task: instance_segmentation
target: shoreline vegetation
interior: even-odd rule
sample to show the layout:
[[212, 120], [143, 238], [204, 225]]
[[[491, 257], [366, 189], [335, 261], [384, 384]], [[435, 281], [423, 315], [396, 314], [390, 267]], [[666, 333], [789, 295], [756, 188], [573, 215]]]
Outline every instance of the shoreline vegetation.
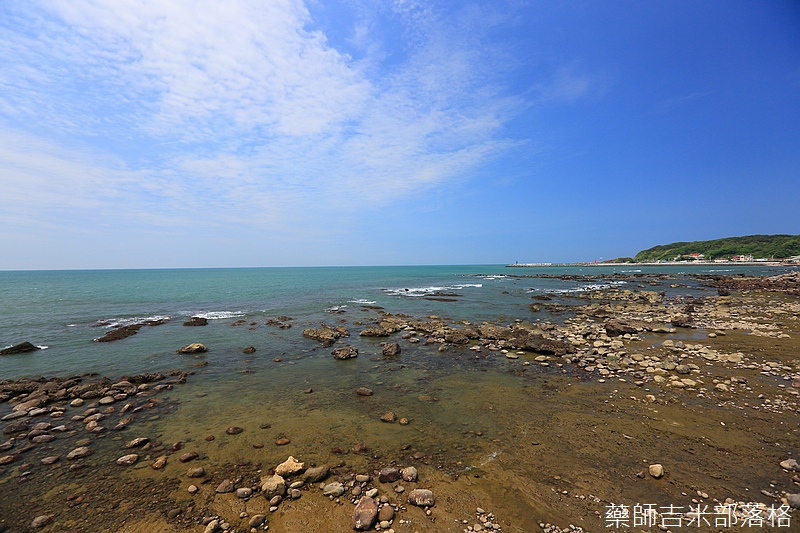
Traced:
[[[0, 445], [0, 532], [40, 531], [249, 533], [302, 531], [471, 532], [479, 531], [556, 533], [610, 530], [633, 522], [635, 509], [657, 529], [665, 520], [694, 528], [700, 519], [738, 521], [760, 516], [764, 530], [788, 530], [800, 521], [800, 429], [797, 422], [800, 414], [800, 271], [770, 276], [645, 273], [607, 275], [608, 279], [628, 281], [628, 288], [614, 285], [564, 296], [557, 302], [545, 293], [533, 294], [527, 310], [482, 324], [436, 316], [406, 316], [366, 304], [358, 315], [337, 314], [337, 325], [284, 329], [335, 366], [370, 358], [370, 375], [332, 386], [308, 374], [297, 382], [296, 390], [271, 391], [268, 377], [236, 375], [236, 393], [217, 394], [197, 376], [185, 379], [210, 365], [207, 350], [188, 345], [187, 369], [110, 380], [94, 376], [0, 381], [0, 417], [4, 440]], [[274, 372], [293, 372], [290, 355], [262, 360]], [[709, 290], [701, 297], [678, 294], [691, 280]], [[599, 277], [563, 274], [564, 279], [594, 281]], [[251, 328], [281, 326], [277, 324], [248, 324]]]
[[705, 241], [677, 242], [665, 245], [658, 245], [639, 252], [633, 257], [623, 257], [602, 261], [567, 263], [515, 263], [506, 266], [513, 267], [539, 267], [550, 266], [555, 267], [578, 266], [679, 266], [693, 265], [706, 266], [765, 266], [800, 265], [800, 235], [779, 234], [781, 235], [755, 235], [725, 238]]

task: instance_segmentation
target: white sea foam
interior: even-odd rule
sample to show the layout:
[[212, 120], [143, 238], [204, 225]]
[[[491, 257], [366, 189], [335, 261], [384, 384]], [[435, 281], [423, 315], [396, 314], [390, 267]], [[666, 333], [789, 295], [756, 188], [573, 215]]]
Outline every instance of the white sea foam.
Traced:
[[335, 313], [339, 311], [343, 310], [349, 306], [345, 305], [334, 305], [327, 308], [326, 307], [326, 312]]
[[398, 296], [415, 297], [422, 297], [433, 293], [457, 290], [461, 290], [465, 288], [481, 288], [483, 284], [454, 284], [456, 285], [440, 286], [434, 286], [411, 288], [387, 289], [382, 289], [390, 295]]
[[246, 313], [243, 311], [208, 311], [206, 312], [202, 312], [191, 314], [192, 318], [193, 317], [205, 318], [209, 320], [214, 320], [234, 318], [245, 316]]
[[166, 315], [152, 315], [154, 316], [138, 317], [115, 318], [104, 319], [96, 322], [92, 326], [111, 328], [118, 328], [145, 322], [170, 320], [173, 317]]
[[377, 303], [376, 301], [372, 301], [365, 299], [353, 299], [355, 300], [350, 300], [347, 302], [352, 303], [366, 305], [372, 305]]
[[45, 350], [49, 348], [49, 346], [43, 345], [37, 345], [37, 349], [38, 348], [41, 350]]
[[532, 288], [526, 291], [530, 293], [542, 293], [540, 292], [551, 294], [566, 294], [588, 292], [608, 289], [617, 286], [626, 284], [626, 281], [612, 281], [605, 283], [589, 284], [577, 287], [562, 289]]

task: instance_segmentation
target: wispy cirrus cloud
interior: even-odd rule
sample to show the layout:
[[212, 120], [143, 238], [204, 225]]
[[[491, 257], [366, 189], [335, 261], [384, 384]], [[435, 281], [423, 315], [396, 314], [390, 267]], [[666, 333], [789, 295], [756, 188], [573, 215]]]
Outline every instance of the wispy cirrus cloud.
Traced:
[[[490, 42], [480, 47], [486, 14], [465, 9], [458, 19], [449, 19], [422, 0], [389, 1], [350, 21], [353, 38], [365, 55], [357, 60], [333, 46], [301, 0], [208, 2], [178, 1], [56, 0], [38, 3], [7, 3], [2, 6], [0, 50], [5, 66], [0, 76], [0, 145], [13, 138], [16, 148], [0, 151], [0, 163], [7, 169], [0, 179], [7, 192], [0, 200], [0, 212], [8, 213], [11, 204], [23, 197], [60, 209], [46, 210], [55, 222], [72, 206], [70, 225], [91, 224], [87, 210], [109, 211], [129, 223], [187, 228], [198, 223], [223, 226], [242, 220], [273, 230], [337, 231], [354, 220], [353, 209], [371, 209], [469, 176], [517, 142], [502, 133], [520, 98], [507, 93], [492, 73], [500, 68]], [[564, 76], [556, 90], [574, 99], [585, 89], [578, 78]], [[383, 42], [381, 31], [389, 20], [403, 42]]]

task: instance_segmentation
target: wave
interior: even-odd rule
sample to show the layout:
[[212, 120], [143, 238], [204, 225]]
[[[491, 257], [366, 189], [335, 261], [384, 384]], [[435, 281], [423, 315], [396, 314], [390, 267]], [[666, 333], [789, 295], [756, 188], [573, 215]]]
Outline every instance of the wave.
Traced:
[[588, 292], [607, 289], [626, 284], [626, 281], [611, 281], [606, 283], [601, 283], [589, 284], [578, 287], [563, 289], [532, 288], [527, 290], [528, 293], [541, 292], [552, 294], [566, 294]]
[[384, 291], [388, 294], [396, 296], [417, 297], [421, 297], [440, 292], [452, 290], [461, 290], [465, 288], [479, 288], [483, 287], [483, 284], [453, 284], [455, 285], [439, 286], [433, 286], [412, 288], [382, 289]]
[[102, 319], [92, 324], [93, 327], [118, 328], [147, 322], [164, 321], [170, 320], [173, 317], [166, 315], [152, 315], [154, 316], [138, 317], [116, 318]]
[[348, 303], [352, 303], [366, 305], [373, 305], [377, 303], [376, 301], [372, 301], [365, 299], [355, 299], [353, 300], [349, 300]]
[[334, 306], [330, 306], [324, 311], [331, 313], [337, 313], [342, 311], [349, 306], [345, 305], [332, 305]]
[[246, 312], [242, 311], [209, 311], [205, 312], [201, 312], [192, 314], [189, 316], [194, 317], [205, 318], [209, 320], [215, 320], [232, 318], [236, 318], [240, 317], [245, 316]]

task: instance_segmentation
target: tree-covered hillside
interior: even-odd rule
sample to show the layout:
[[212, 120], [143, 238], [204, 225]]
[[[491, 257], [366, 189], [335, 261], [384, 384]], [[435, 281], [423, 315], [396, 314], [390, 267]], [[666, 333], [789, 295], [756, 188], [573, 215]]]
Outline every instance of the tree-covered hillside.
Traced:
[[656, 246], [638, 253], [634, 259], [638, 262], [652, 262], [662, 260], [672, 260], [679, 256], [689, 256], [693, 254], [704, 254], [703, 260], [711, 260], [721, 258], [729, 259], [734, 256], [751, 256], [755, 259], [763, 258], [772, 259], [782, 259], [796, 256], [800, 256], [800, 235], [753, 235], [752, 236], [732, 237], [706, 241], [682, 242]]

